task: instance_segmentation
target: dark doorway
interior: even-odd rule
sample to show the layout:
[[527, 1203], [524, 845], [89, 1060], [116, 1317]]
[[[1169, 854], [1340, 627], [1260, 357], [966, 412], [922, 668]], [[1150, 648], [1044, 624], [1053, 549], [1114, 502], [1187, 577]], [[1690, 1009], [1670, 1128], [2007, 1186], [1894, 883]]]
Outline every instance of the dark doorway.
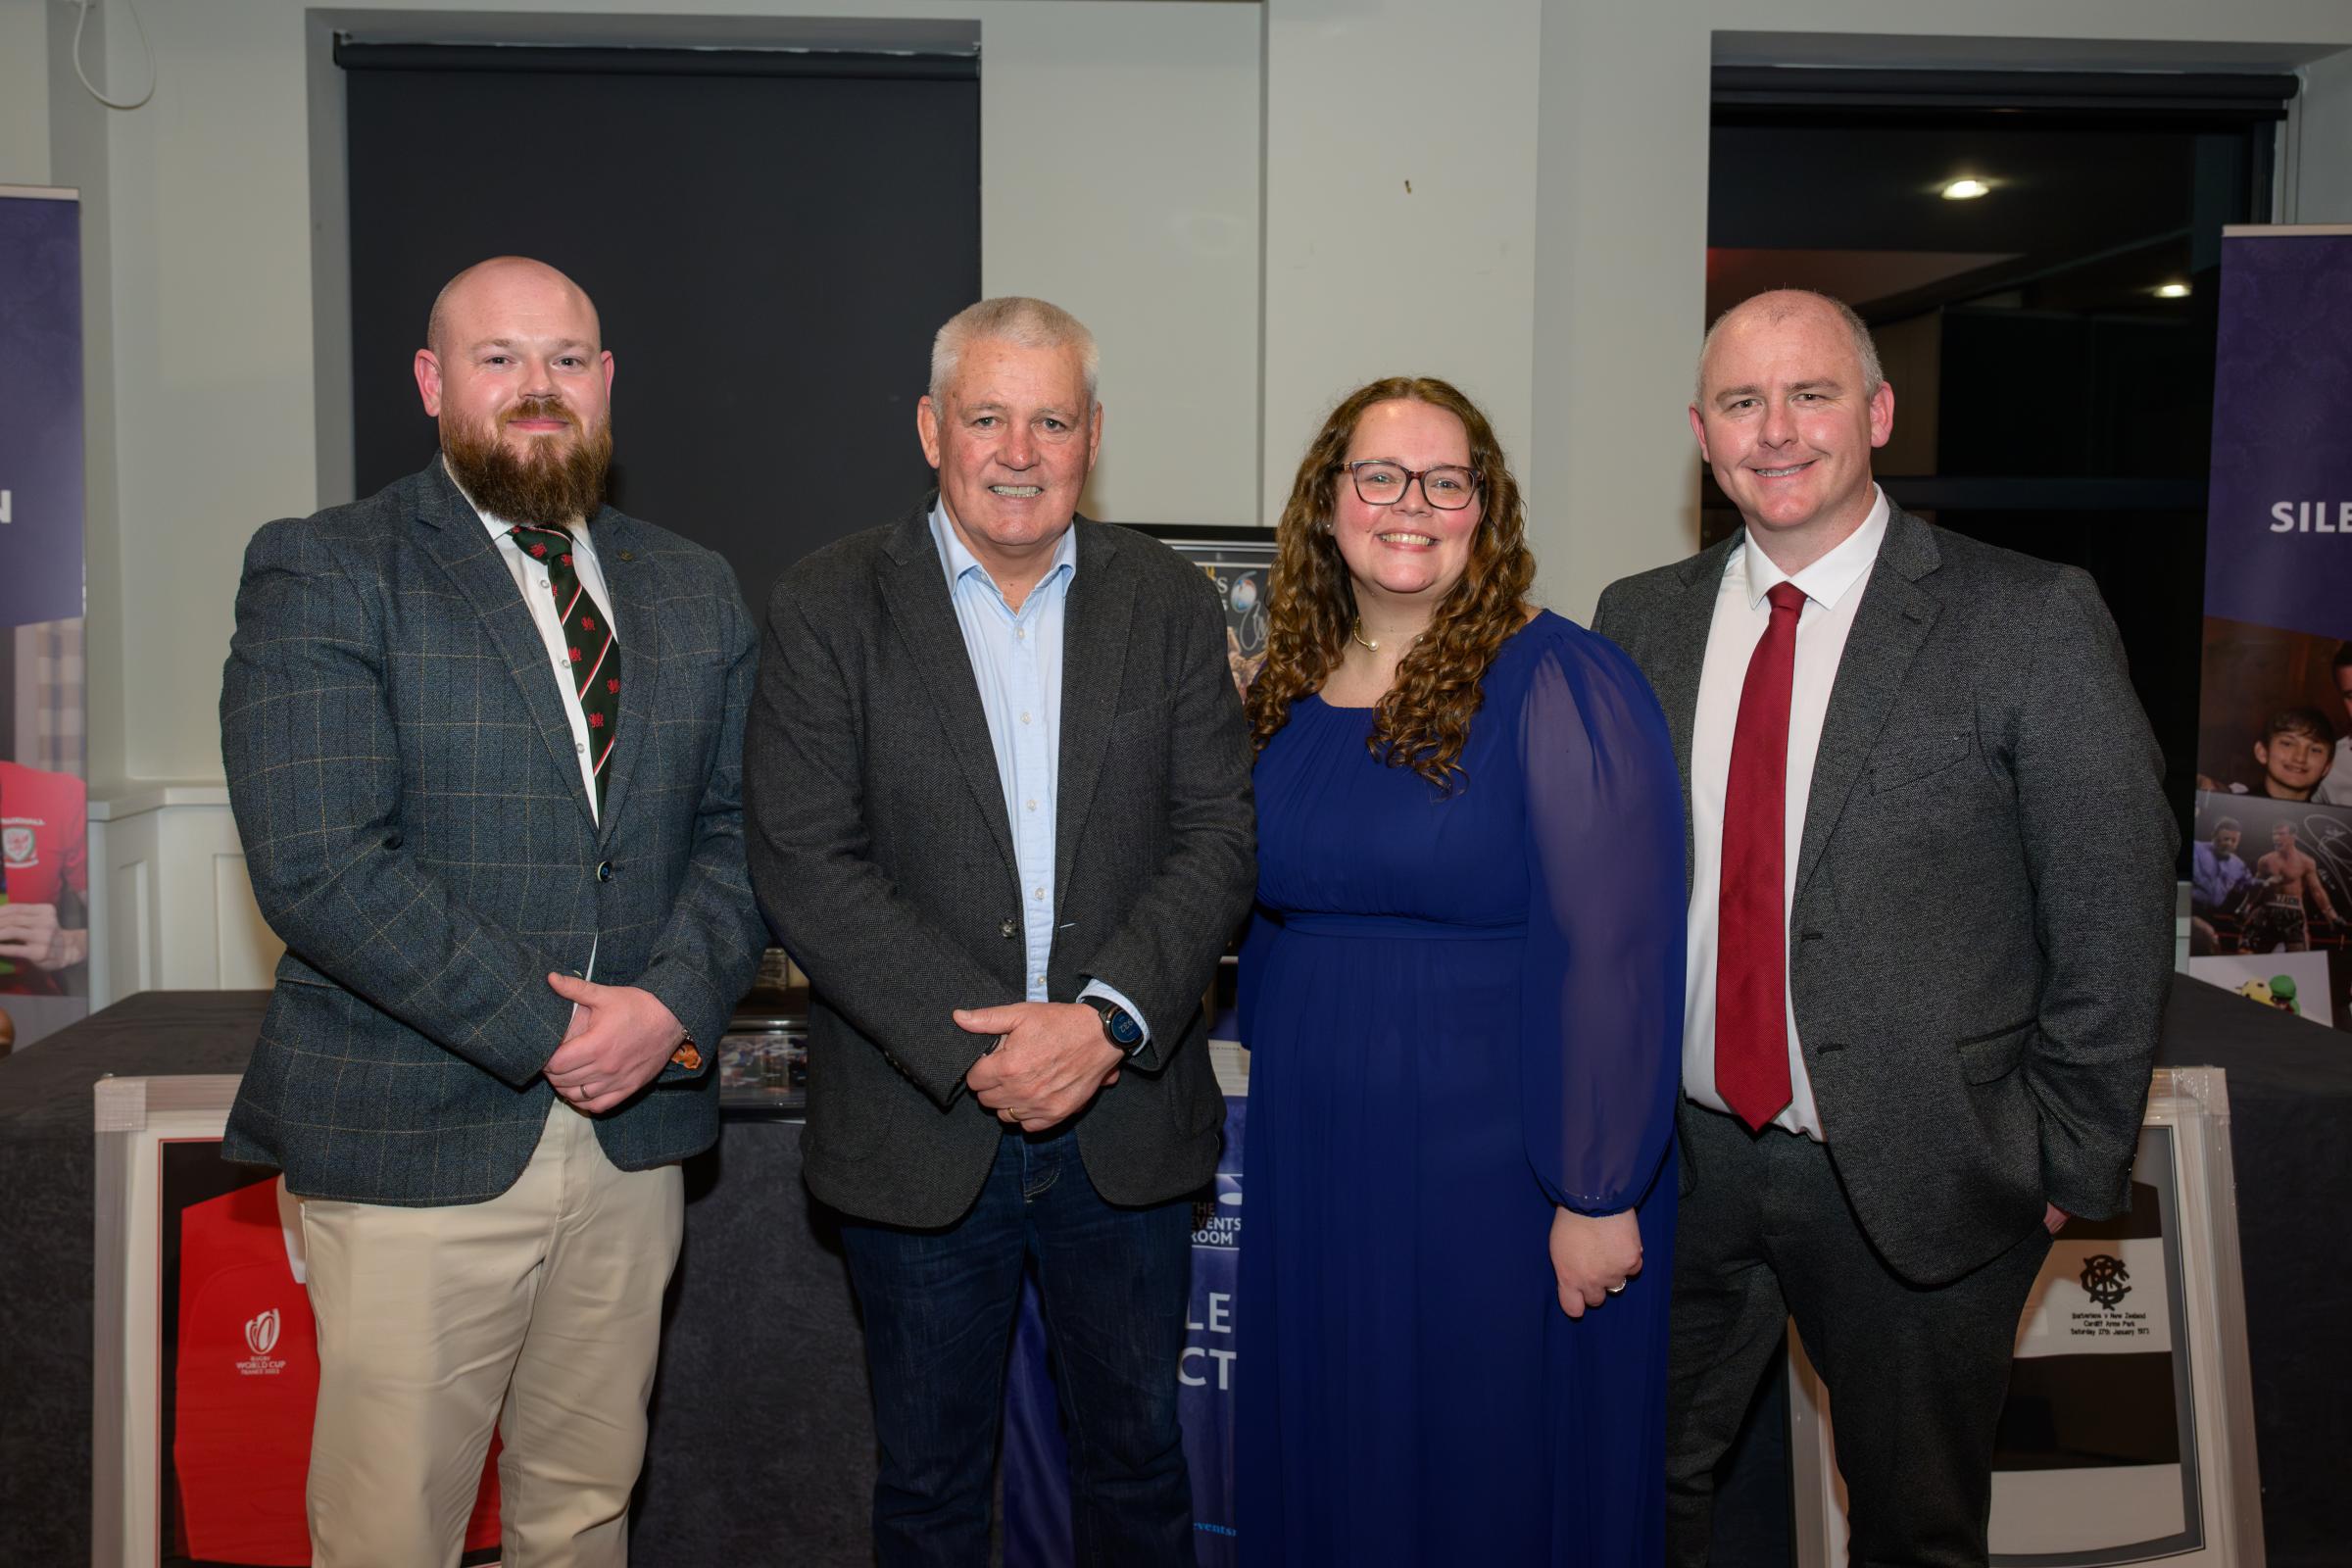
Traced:
[[463, 266], [501, 253], [530, 254], [564, 270], [595, 297], [616, 365], [614, 505], [717, 550], [730, 561], [755, 611], [781, 569], [817, 546], [895, 517], [930, 481], [913, 433], [933, 331], [979, 293], [979, 88], [974, 59], [758, 51], [341, 45], [347, 90], [356, 481], [362, 496], [423, 466], [437, 447], [409, 372], [434, 293]]
[[[2169, 794], [2183, 822], [2193, 795], [2221, 228], [2269, 219], [2274, 137], [2295, 78], [2250, 75], [2005, 74], [1727, 68], [1716, 71], [1709, 190], [1708, 317], [1766, 287], [1807, 286], [1846, 299], [1871, 324], [1896, 397], [1895, 435], [1876, 466], [1889, 498], [1946, 527], [2091, 572], [2120, 627], [2138, 694], [2167, 757]], [[1739, 519], [1710, 479], [1703, 484], [1703, 537], [1721, 538]]]

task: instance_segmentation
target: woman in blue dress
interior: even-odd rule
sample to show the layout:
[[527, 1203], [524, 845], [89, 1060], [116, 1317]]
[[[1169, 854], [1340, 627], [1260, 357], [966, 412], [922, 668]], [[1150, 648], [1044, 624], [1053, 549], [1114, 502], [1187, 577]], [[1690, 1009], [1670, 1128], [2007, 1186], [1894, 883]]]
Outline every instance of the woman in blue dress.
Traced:
[[1283, 1568], [1377, 1565], [1649, 1565], [1663, 1556], [1664, 1366], [1676, 1179], [1671, 1146], [1684, 985], [1685, 833], [1677, 767], [1663, 714], [1640, 672], [1614, 645], [1525, 601], [1534, 574], [1519, 493], [1484, 415], [1446, 382], [1403, 377], [1369, 384], [1340, 403], [1307, 452], [1280, 524], [1267, 662], [1250, 692], [1259, 821], [1259, 906], [1242, 955], [1241, 1029], [1252, 1058], [1240, 1293], [1236, 1475], [1242, 1561]]

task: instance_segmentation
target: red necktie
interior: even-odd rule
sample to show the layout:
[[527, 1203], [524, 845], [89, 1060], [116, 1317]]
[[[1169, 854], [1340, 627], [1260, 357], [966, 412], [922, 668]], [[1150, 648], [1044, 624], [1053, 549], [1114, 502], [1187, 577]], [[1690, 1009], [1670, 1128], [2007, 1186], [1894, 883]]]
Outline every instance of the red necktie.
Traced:
[[1749, 661], [1738, 710], [1725, 799], [1718, 932], [1715, 1036], [1715, 1084], [1727, 1106], [1753, 1130], [1760, 1130], [1792, 1100], [1786, 1019], [1788, 927], [1785, 903], [1787, 756], [1796, 630], [1806, 595], [1790, 582], [1770, 588], [1771, 618]]

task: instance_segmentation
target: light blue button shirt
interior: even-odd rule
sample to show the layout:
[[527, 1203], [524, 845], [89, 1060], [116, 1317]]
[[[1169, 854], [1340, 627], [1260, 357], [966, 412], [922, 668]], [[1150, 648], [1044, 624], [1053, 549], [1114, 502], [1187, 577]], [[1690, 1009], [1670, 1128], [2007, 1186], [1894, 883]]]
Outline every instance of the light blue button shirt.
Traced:
[[[951, 598], [987, 720], [1020, 879], [1025, 944], [1027, 1001], [1049, 1002], [1047, 983], [1054, 932], [1057, 760], [1066, 601], [1076, 568], [1075, 525], [1063, 532], [1048, 570], [1016, 612], [950, 524], [943, 500], [934, 507], [929, 522], [948, 580]], [[1117, 1004], [1145, 1028], [1145, 1044], [1151, 1039], [1150, 1023], [1124, 994], [1097, 977], [1080, 992], [1081, 999], [1099, 998]]]

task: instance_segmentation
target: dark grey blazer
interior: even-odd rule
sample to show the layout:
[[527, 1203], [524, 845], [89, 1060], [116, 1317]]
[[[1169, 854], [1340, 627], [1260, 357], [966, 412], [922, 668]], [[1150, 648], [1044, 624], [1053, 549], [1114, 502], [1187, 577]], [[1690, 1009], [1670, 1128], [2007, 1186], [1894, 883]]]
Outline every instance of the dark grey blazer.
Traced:
[[[2091, 1219], [2122, 1212], [2173, 962], [2176, 829], [2161, 789], [2161, 759], [2132, 687], [2112, 620], [2087, 575], [1939, 530], [1895, 509], [1843, 652], [1817, 754], [1790, 914], [1790, 975], [1800, 1042], [1836, 1166], [1870, 1241], [1901, 1275], [1923, 1285], [1949, 1281], [2006, 1249], [2040, 1219], [2044, 1201]], [[1602, 596], [1593, 626], [1632, 653], [1658, 691], [1688, 782], [1695, 699], [1729, 540], [1682, 563], [1614, 583]]]
[[590, 525], [621, 636], [622, 708], [601, 830], [591, 812], [555, 670], [497, 545], [437, 462], [367, 500], [261, 528], [247, 549], [221, 700], [222, 746], [231, 801], [260, 910], [289, 947], [226, 1132], [225, 1157], [279, 1168], [303, 1197], [418, 1205], [480, 1201], [511, 1187], [535, 1148], [554, 1093], [540, 1072], [560, 1044], [571, 1007], [547, 986], [549, 971], [581, 972], [595, 954], [595, 980], [651, 990], [706, 1049], [702, 1073], [667, 1067], [656, 1084], [597, 1122], [600, 1142], [617, 1166], [632, 1170], [681, 1158], [716, 1138], [715, 1076], [707, 1066], [763, 945], [743, 860], [740, 792], [741, 733], [755, 676], [756, 643], [730, 567], [710, 552], [607, 507]]
[[[1004, 1129], [961, 1086], [984, 1042], [954, 1025], [952, 1009], [1018, 1003], [1026, 994], [1017, 868], [986, 717], [928, 520], [930, 499], [899, 520], [818, 551], [789, 570], [772, 591], [745, 762], [752, 874], [762, 911], [813, 983], [805, 1177], [818, 1198], [853, 1215], [910, 1227], [956, 1222], [980, 1191]], [[1170, 1200], [1209, 1180], [1217, 1158], [1223, 1106], [1205, 1052], [1201, 996], [1254, 887], [1254, 825], [1245, 722], [1227, 663], [1225, 623], [1214, 589], [1198, 569], [1149, 536], [1081, 518], [1065, 620], [1056, 821], [1056, 931], [1048, 973], [1050, 998], [1071, 1002], [1090, 976], [1116, 987], [1145, 1013], [1153, 1045], [1077, 1118], [1080, 1151], [1096, 1187], [1114, 1204]]]

